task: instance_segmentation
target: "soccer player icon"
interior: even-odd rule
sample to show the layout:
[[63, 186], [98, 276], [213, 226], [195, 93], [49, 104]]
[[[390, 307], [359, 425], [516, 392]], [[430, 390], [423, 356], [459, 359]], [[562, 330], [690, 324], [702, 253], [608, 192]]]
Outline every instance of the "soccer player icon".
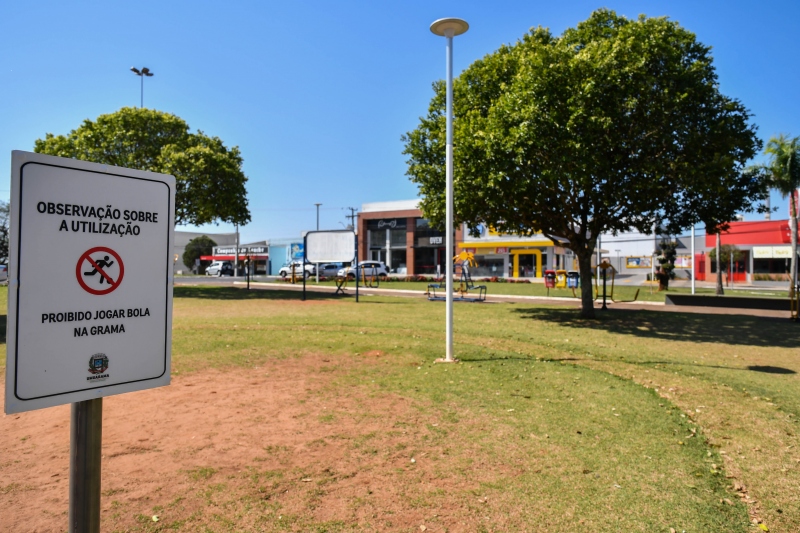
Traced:
[[[83, 275], [86, 276], [93, 276], [98, 273], [98, 268], [106, 268], [112, 266], [114, 263], [114, 261], [109, 261], [109, 256], [105, 255], [103, 259], [95, 261], [96, 267], [90, 272], [84, 272]], [[108, 275], [102, 274], [98, 283], [103, 284], [104, 280]], [[114, 281], [109, 278], [109, 284], [112, 284]]]

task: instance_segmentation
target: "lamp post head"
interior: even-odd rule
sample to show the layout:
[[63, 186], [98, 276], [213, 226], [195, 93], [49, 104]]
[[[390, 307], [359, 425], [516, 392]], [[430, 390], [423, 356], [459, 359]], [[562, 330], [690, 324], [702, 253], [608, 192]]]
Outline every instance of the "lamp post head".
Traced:
[[140, 70], [134, 67], [131, 67], [130, 70], [138, 76], [143, 77], [141, 76], [145, 76], [152, 77], [154, 74], [150, 72], [149, 68], [145, 67]]
[[451, 37], [463, 34], [469, 29], [469, 24], [462, 19], [456, 18], [443, 18], [435, 21], [431, 24], [430, 29], [434, 34], [441, 36]]

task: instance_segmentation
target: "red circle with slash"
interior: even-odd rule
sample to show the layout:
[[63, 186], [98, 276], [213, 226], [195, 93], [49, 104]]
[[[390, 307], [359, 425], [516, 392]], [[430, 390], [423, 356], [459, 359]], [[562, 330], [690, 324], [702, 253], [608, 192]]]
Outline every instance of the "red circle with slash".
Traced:
[[[120, 284], [124, 275], [124, 265], [119, 255], [111, 249], [106, 247], [95, 247], [83, 253], [79, 259], [76, 266], [76, 276], [79, 283], [82, 288], [91, 294], [96, 295], [102, 295], [107, 294], [115, 290]], [[119, 270], [116, 280], [107, 272], [103, 269], [108, 266], [100, 266], [97, 261], [91, 255], [97, 252], [101, 252], [113, 256], [116, 260]], [[104, 281], [108, 283], [108, 288], [96, 289], [89, 286], [84, 279], [87, 275], [94, 276], [96, 275], [101, 282], [100, 285]], [[92, 274], [84, 271], [85, 268], [94, 269]]]

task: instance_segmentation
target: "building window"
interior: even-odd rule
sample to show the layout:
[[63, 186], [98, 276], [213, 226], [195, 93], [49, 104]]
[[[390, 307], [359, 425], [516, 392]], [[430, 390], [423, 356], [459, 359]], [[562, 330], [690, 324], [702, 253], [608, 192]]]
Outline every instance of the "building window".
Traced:
[[418, 218], [415, 222], [415, 231], [414, 235], [417, 242], [422, 238], [427, 239], [431, 237], [444, 237], [445, 235], [444, 231], [431, 227], [428, 220], [423, 218]]
[[[790, 269], [789, 260], [788, 258], [784, 259], [753, 259], [753, 272], [759, 274], [781, 274], [788, 273]], [[715, 266], [712, 261], [712, 270]]]
[[480, 255], [475, 256], [476, 266], [472, 266], [469, 270], [472, 277], [504, 277], [504, 258], [501, 256], [485, 256]]

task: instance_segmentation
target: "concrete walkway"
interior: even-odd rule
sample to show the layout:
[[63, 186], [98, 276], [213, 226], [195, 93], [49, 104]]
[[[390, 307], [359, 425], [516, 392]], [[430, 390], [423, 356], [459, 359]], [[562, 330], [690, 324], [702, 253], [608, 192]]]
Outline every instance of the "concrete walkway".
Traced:
[[[661, 302], [647, 302], [641, 301], [625, 303], [615, 303], [607, 301], [608, 311], [629, 310], [641, 310], [679, 313], [756, 316], [789, 319], [789, 312], [783, 311], [705, 307], [675, 306], [668, 306]], [[454, 301], [459, 305], [476, 305], [496, 303], [512, 303], [561, 306], [578, 308], [582, 305], [579, 298], [565, 298], [533, 296], [487, 295], [486, 302], [464, 302]], [[416, 298], [428, 298], [424, 291], [378, 288], [359, 288], [359, 296], [390, 296]], [[288, 283], [250, 282], [251, 289], [264, 290], [291, 290], [301, 292], [303, 288], [302, 284], [293, 285]], [[322, 292], [332, 294], [337, 290], [333, 286], [315, 286], [307, 285], [306, 290], [310, 292]], [[233, 285], [240, 288], [246, 287], [246, 282], [234, 281]], [[347, 296], [355, 296], [354, 288], [347, 288]], [[595, 309], [600, 309], [603, 301], [597, 300], [594, 304]], [[430, 304], [435, 305], [442, 303], [437, 301]]]

